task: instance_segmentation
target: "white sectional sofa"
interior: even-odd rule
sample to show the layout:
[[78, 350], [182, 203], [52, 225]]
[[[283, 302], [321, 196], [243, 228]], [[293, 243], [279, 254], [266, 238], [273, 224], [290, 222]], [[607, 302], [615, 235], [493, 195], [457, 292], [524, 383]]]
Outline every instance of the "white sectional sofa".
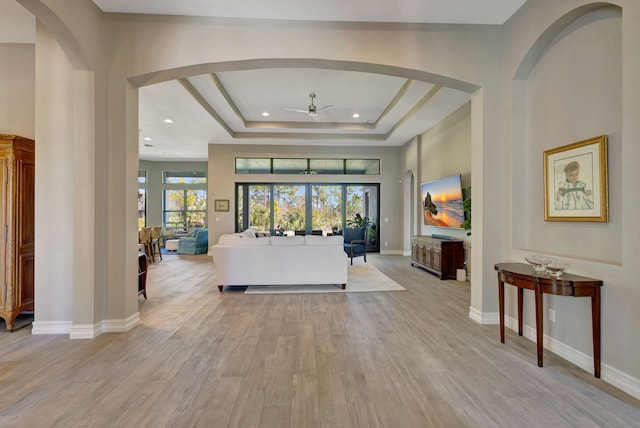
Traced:
[[216, 271], [216, 283], [221, 292], [226, 285], [278, 285], [307, 284], [340, 284], [344, 290], [347, 280], [348, 258], [343, 248], [343, 236], [316, 236], [264, 237], [254, 238], [241, 234], [221, 235], [217, 244], [211, 247]]

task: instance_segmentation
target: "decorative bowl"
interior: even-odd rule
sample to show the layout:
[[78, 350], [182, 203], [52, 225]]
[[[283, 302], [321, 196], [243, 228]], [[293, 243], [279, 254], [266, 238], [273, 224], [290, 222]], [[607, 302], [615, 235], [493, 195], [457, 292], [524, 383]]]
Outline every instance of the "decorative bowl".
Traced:
[[548, 264], [545, 269], [547, 273], [551, 276], [554, 276], [555, 278], [559, 278], [564, 272], [568, 267], [568, 265], [556, 262], [555, 262]]
[[557, 261], [557, 259], [541, 256], [533, 255], [531, 256], [526, 256], [525, 259], [527, 262], [533, 266], [535, 272], [541, 274], [546, 272], [546, 267], [551, 264]]

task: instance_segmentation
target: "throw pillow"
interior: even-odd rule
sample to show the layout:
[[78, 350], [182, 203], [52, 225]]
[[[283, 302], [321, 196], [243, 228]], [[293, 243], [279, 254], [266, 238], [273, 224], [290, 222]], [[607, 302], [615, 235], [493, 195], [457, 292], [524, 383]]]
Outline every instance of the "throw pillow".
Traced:
[[241, 236], [247, 238], [255, 238], [257, 230], [254, 228], [249, 228], [238, 234]]

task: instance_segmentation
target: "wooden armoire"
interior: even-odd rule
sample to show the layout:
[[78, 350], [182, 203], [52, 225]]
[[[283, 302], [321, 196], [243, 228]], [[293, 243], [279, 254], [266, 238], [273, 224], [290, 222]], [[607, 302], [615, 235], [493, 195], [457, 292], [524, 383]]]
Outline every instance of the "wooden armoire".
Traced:
[[15, 318], [22, 312], [34, 310], [34, 248], [35, 184], [35, 142], [30, 139], [13, 135], [0, 134], [0, 176], [2, 185], [0, 193], [0, 232], [2, 236], [0, 243], [0, 318], [4, 318], [7, 330], [13, 330]]

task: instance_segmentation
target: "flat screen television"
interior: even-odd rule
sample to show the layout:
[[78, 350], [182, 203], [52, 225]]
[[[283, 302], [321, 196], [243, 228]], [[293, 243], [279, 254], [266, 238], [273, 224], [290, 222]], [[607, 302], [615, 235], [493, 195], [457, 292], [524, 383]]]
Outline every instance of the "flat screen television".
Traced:
[[430, 226], [434, 226], [459, 228], [464, 221], [463, 198], [462, 193], [461, 178], [460, 174], [428, 182], [422, 183], [420, 187], [422, 200], [424, 224]]

